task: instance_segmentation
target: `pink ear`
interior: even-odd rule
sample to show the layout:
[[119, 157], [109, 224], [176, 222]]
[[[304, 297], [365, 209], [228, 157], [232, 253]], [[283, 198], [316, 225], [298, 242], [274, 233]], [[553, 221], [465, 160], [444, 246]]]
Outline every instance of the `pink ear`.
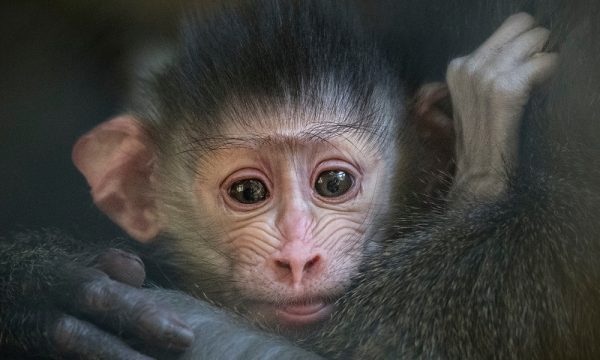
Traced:
[[412, 107], [412, 117], [416, 124], [419, 135], [424, 141], [430, 142], [447, 141], [453, 139], [454, 133], [452, 115], [452, 105], [448, 88], [445, 83], [428, 83], [421, 86], [414, 97]]
[[74, 164], [84, 176], [91, 188], [91, 192], [96, 205], [131, 236], [141, 242], [147, 242], [154, 238], [160, 231], [150, 181], [153, 168], [154, 156], [153, 148], [140, 123], [134, 118], [130, 116], [120, 116], [101, 124], [80, 138], [73, 148], [72, 157]]

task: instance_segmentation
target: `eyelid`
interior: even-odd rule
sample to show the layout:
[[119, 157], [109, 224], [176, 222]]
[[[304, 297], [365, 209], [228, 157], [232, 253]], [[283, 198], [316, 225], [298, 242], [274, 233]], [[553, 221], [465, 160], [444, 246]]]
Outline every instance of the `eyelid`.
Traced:
[[253, 168], [244, 168], [236, 171], [227, 176], [220, 186], [221, 189], [228, 189], [235, 183], [243, 180], [250, 179], [256, 179], [261, 181], [266, 187], [269, 192], [273, 189], [272, 184], [267, 176], [261, 170]]
[[359, 167], [347, 161], [339, 159], [331, 159], [320, 162], [317, 166], [314, 167], [313, 173], [311, 176], [311, 184], [315, 185], [314, 184], [320, 174], [325, 171], [331, 171], [340, 170], [349, 173], [355, 180], [359, 180], [363, 177]]

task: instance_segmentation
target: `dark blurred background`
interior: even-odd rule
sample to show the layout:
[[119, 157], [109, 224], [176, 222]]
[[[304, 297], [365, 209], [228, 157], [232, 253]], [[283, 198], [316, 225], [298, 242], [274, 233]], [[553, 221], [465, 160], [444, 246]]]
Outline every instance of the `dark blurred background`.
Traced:
[[142, 60], [161, 56], [161, 52], [176, 33], [176, 23], [185, 0], [170, 1], [158, 0], [62, 0], [12, 1], [0, 0], [0, 186], [0, 235], [13, 231], [46, 227], [58, 227], [75, 234], [81, 232], [109, 236], [119, 234], [118, 230], [93, 206], [87, 185], [71, 163], [71, 146], [79, 136], [100, 122], [120, 112], [127, 100], [131, 79], [140, 68], [146, 66]]

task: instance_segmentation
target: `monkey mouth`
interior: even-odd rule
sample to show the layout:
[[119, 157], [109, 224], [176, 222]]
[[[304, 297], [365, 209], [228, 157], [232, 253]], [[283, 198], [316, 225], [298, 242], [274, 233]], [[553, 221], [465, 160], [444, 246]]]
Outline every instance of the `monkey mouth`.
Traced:
[[249, 314], [254, 314], [253, 317], [263, 324], [269, 327], [286, 332], [300, 333], [310, 329], [315, 329], [321, 326], [323, 322], [329, 319], [336, 308], [336, 303], [340, 296], [338, 293], [318, 296], [288, 297], [274, 301], [265, 301], [258, 300], [248, 305]]
[[330, 317], [334, 309], [334, 304], [333, 304], [321, 300], [309, 303], [295, 303], [274, 305], [274, 312], [281, 325], [291, 327], [295, 327], [308, 325], [323, 321]]

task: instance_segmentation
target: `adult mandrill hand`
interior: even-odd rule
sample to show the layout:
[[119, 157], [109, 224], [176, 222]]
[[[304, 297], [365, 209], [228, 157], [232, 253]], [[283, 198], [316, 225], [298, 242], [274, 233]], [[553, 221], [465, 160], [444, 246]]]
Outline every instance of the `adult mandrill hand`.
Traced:
[[[454, 190], [467, 191], [467, 195], [476, 197], [493, 198], [505, 191], [509, 174], [518, 163], [519, 128], [525, 106], [534, 87], [545, 80], [552, 74], [557, 62], [557, 54], [541, 52], [547, 41], [550, 33], [547, 29], [535, 26], [534, 17], [524, 13], [519, 13], [508, 18], [498, 30], [481, 46], [473, 54], [453, 60], [448, 67], [447, 80], [452, 99], [454, 113], [453, 117], [456, 136], [456, 153], [457, 167]], [[472, 104], [475, 106], [460, 106], [460, 104]]]
[[[46, 357], [71, 357], [87, 359], [148, 359], [149, 357], [133, 349], [124, 339], [138, 340], [158, 348], [173, 350], [184, 350], [192, 343], [194, 336], [190, 328], [173, 312], [149, 298], [140, 287], [145, 279], [144, 265], [137, 255], [111, 248], [102, 252], [88, 249], [81, 252], [65, 253], [69, 245], [77, 246], [76, 241], [59, 233], [30, 233], [16, 234], [14, 240], [0, 239], [0, 253], [23, 257], [18, 263], [11, 259], [11, 267], [5, 266], [0, 258], [0, 276], [3, 292], [0, 296], [2, 311], [0, 315], [0, 346], [3, 355], [28, 353]], [[35, 247], [28, 247], [28, 243], [37, 243]]]

